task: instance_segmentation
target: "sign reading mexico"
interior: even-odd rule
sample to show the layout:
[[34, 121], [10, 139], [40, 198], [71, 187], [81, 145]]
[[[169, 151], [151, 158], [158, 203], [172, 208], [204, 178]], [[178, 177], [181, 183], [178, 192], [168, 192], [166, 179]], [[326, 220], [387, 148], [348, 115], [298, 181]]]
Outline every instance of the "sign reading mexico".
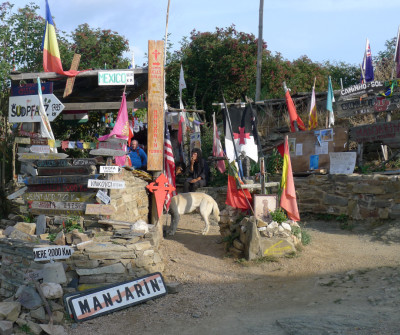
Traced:
[[33, 251], [34, 261], [43, 261], [61, 259], [67, 259], [72, 255], [74, 251], [71, 247], [67, 246], [48, 246], [50, 247], [34, 248]]
[[[9, 99], [9, 122], [13, 123], [28, 122], [40, 122], [41, 120], [39, 109], [39, 95], [27, 95], [25, 96], [11, 96]], [[51, 122], [61, 113], [64, 108], [64, 106], [57, 98], [54, 94], [43, 94], [43, 102], [46, 113], [50, 122]]]
[[134, 72], [131, 70], [127, 70], [123, 71], [119, 70], [117, 71], [99, 71], [98, 74], [98, 84], [99, 86], [106, 85], [134, 85]]

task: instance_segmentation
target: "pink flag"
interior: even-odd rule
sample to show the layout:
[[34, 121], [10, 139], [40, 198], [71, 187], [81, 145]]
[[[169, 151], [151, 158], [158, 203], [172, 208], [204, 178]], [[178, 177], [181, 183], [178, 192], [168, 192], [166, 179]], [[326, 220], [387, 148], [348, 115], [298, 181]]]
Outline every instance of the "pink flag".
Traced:
[[124, 139], [128, 140], [129, 134], [129, 126], [127, 109], [125, 93], [124, 91], [122, 98], [121, 105], [118, 114], [116, 122], [114, 127], [110, 134], [106, 135], [103, 136], [98, 139], [100, 141], [104, 141], [111, 137], [111, 136], [115, 136], [117, 138]]
[[[224, 152], [223, 152], [221, 143], [219, 138], [218, 129], [216, 123], [215, 116], [215, 112], [213, 115], [213, 134], [214, 132], [213, 141], [213, 156], [218, 157], [224, 157]], [[217, 167], [220, 172], [223, 173], [226, 171], [225, 162], [224, 160], [218, 160], [217, 163]]]

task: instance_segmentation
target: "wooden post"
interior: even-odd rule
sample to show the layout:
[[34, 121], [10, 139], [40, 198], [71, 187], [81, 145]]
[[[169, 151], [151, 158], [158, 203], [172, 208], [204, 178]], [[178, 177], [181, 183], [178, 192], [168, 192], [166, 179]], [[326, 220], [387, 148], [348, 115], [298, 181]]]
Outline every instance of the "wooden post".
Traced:
[[264, 159], [262, 156], [260, 159], [260, 176], [261, 190], [261, 194], [266, 194], [265, 179], [265, 170]]
[[[72, 93], [75, 80], [75, 77], [69, 77], [66, 82], [65, 90], [64, 91], [63, 98], [67, 97], [68, 96]], [[74, 54], [70, 69], [71, 70], [77, 71], [78, 70], [81, 57], [81, 55], [79, 54]]]
[[256, 86], [256, 90], [255, 101], [259, 101], [260, 100], [261, 88], [261, 81], [262, 59], [262, 51], [263, 41], [262, 37], [263, 27], [263, 16], [264, 0], [260, 0], [259, 13], [259, 23], [258, 42], [257, 61], [257, 65]]

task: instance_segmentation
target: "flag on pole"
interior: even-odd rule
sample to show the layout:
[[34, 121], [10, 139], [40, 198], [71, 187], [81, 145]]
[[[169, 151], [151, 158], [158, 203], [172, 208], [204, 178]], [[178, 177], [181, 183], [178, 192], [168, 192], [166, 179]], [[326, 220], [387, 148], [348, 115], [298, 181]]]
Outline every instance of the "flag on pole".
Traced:
[[317, 115], [316, 101], [315, 94], [315, 81], [314, 79], [314, 84], [312, 89], [311, 100], [309, 115], [309, 130], [315, 129], [316, 128], [318, 124]]
[[284, 155], [282, 175], [281, 186], [282, 193], [280, 201], [280, 206], [285, 209], [289, 218], [294, 221], [300, 221], [300, 216], [298, 210], [296, 196], [295, 187], [294, 183], [292, 170], [288, 142], [288, 137], [286, 134], [284, 145]]
[[396, 64], [396, 78], [400, 78], [400, 25], [398, 29], [397, 40], [396, 45], [395, 56], [394, 60]]
[[[224, 153], [222, 147], [219, 136], [218, 131], [217, 124], [216, 126], [215, 111], [213, 114], [213, 134], [214, 132], [213, 141], [213, 156], [218, 157], [224, 157]], [[226, 171], [225, 162], [224, 160], [218, 160], [217, 163], [217, 167], [220, 172], [223, 173]]]
[[41, 123], [40, 131], [41, 137], [50, 139], [55, 140], [54, 134], [53, 134], [49, 119], [45, 111], [42, 94], [41, 83], [39, 76], [37, 79], [38, 86], [39, 104], [39, 111], [41, 119], [40, 125]]
[[179, 84], [179, 90], [180, 94], [179, 98], [180, 104], [180, 109], [183, 110], [184, 108], [184, 106], [182, 100], [182, 90], [187, 87], [185, 82], [183, 68], [181, 63], [180, 73]]
[[327, 97], [327, 101], [326, 108], [329, 114], [328, 119], [328, 127], [331, 128], [334, 124], [334, 119], [333, 106], [333, 102], [335, 102], [335, 100], [332, 85], [331, 78], [329, 75], [328, 88]]
[[[170, 136], [170, 135], [167, 124], [165, 124], [165, 128], [164, 149], [164, 174], [167, 178], [169, 184], [176, 188], [175, 175], [175, 163]], [[173, 191], [172, 191], [172, 197], [171, 195], [170, 193], [167, 193], [165, 203], [167, 211], [168, 211], [171, 200], [171, 198], [177, 194], [175, 190]]]
[[244, 210], [250, 209], [250, 204], [252, 200], [252, 196], [247, 189], [241, 190], [239, 184], [243, 184], [238, 175], [237, 167], [235, 162], [228, 163], [228, 182], [226, 204], [232, 207]]
[[45, 72], [55, 72], [59, 74], [64, 75], [71, 77], [75, 76], [82, 71], [76, 71], [72, 70], [68, 71], [64, 71], [62, 66], [58, 44], [55, 25], [52, 17], [48, 3], [48, 0], [46, 0], [46, 16], [45, 29], [42, 41], [43, 59], [43, 68]]
[[287, 105], [290, 120], [290, 124], [291, 132], [295, 132], [294, 122], [296, 121], [299, 129], [305, 131], [306, 129], [303, 122], [297, 113], [296, 108], [292, 99], [289, 92], [289, 88], [288, 90], [286, 86], [284, 83], [285, 91], [285, 97]]
[[363, 76], [362, 80], [364, 83], [373, 81], [374, 79], [374, 72], [373, 67], [371, 50], [370, 45], [368, 38], [367, 38], [366, 42], [366, 46], [363, 60], [362, 65], [362, 76]]
[[129, 134], [129, 125], [127, 109], [126, 101], [125, 92], [123, 92], [122, 100], [121, 103], [116, 122], [114, 127], [110, 134], [106, 135], [103, 136], [98, 139], [100, 141], [104, 141], [111, 137], [111, 136], [115, 136], [117, 138], [128, 140]]

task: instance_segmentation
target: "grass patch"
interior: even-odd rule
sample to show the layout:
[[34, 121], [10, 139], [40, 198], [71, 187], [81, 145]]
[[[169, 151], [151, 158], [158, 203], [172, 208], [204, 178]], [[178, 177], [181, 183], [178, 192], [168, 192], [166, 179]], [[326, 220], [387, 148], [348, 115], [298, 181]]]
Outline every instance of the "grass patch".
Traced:
[[259, 264], [264, 263], [268, 263], [279, 262], [278, 258], [274, 256], [268, 255], [266, 256], [264, 256], [255, 260], [254, 259], [254, 263]]
[[311, 243], [311, 236], [306, 230], [302, 230], [301, 235], [301, 239], [302, 245], [306, 246], [307, 245]]
[[294, 251], [291, 252], [284, 255], [286, 256], [283, 257], [288, 258], [289, 258], [289, 259], [298, 257], [297, 253]]

